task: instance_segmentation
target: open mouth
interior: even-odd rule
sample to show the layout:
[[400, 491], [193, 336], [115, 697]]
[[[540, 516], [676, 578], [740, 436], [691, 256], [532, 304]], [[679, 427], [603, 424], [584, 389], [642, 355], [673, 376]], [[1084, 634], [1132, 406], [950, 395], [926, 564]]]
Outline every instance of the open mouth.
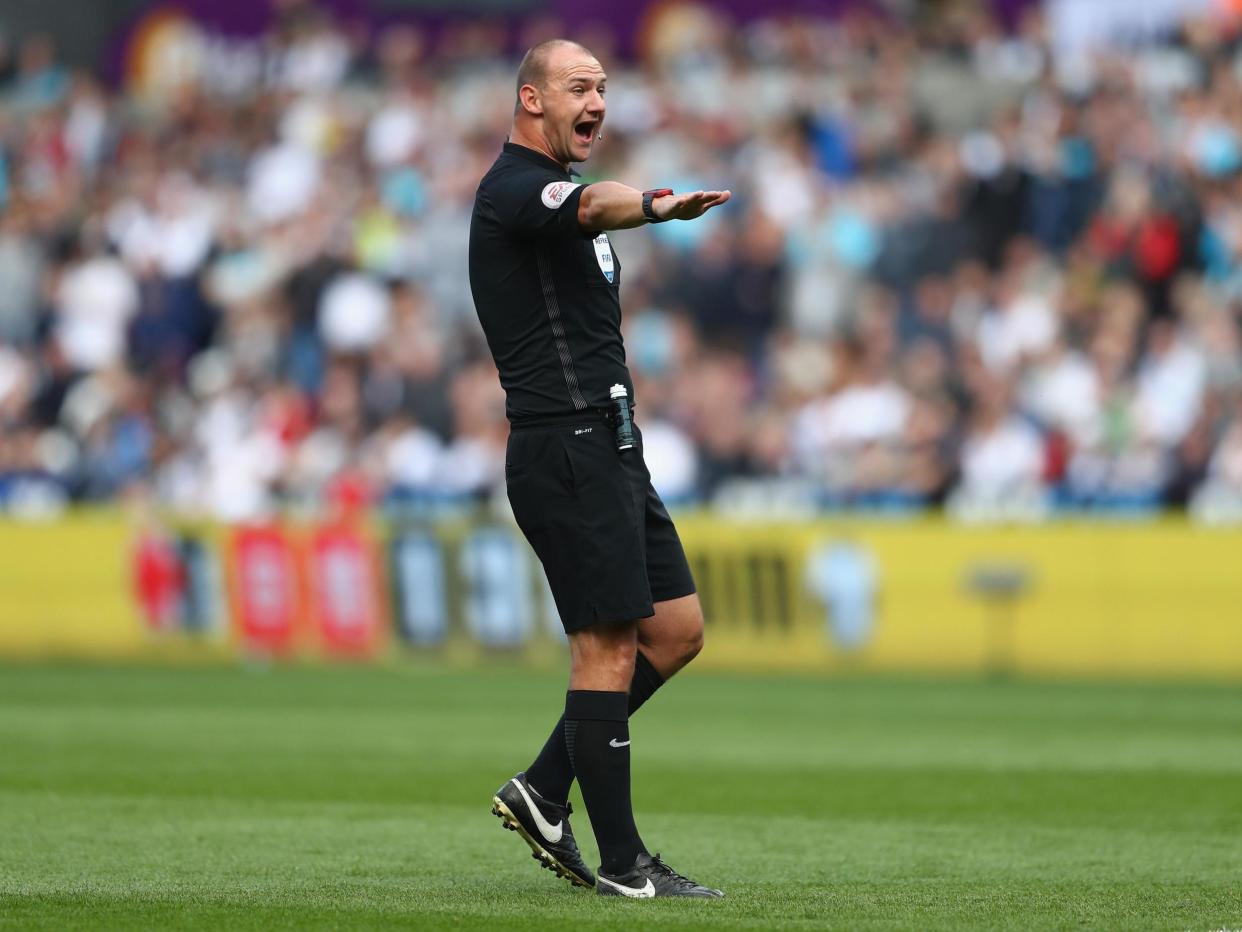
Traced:
[[585, 144], [590, 144], [593, 140], [596, 134], [600, 122], [596, 120], [585, 120], [575, 124], [574, 129], [575, 140]]

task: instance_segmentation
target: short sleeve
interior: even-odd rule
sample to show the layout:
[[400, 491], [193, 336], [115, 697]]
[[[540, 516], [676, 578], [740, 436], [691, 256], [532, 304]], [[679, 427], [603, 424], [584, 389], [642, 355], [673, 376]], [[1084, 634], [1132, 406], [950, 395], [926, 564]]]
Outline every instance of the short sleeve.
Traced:
[[496, 185], [489, 193], [497, 218], [502, 228], [511, 233], [544, 237], [558, 237], [581, 236], [583, 232], [577, 218], [579, 201], [586, 186], [577, 182], [560, 179], [544, 172], [520, 172]]

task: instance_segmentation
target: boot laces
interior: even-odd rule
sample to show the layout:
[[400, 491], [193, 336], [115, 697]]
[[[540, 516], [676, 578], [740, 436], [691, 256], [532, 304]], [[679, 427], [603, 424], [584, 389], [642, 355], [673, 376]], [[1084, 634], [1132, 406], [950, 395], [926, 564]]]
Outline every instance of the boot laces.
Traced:
[[660, 854], [657, 853], [651, 856], [651, 863], [654, 870], [659, 874], [667, 878], [678, 887], [684, 888], [699, 887], [698, 883], [679, 873], [664, 862], [661, 858]]

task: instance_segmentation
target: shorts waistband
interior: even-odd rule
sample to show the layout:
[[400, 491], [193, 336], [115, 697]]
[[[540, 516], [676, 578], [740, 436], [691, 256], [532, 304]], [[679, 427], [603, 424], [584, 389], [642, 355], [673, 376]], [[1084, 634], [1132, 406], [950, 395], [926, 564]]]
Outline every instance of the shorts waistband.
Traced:
[[[514, 419], [510, 418], [510, 426], [513, 431], [563, 426], [569, 426], [586, 422], [601, 421], [611, 426], [615, 420], [615, 416], [610, 408], [589, 407], [578, 411], [552, 415], [544, 415]], [[634, 406], [631, 402], [630, 407], [632, 412]]]

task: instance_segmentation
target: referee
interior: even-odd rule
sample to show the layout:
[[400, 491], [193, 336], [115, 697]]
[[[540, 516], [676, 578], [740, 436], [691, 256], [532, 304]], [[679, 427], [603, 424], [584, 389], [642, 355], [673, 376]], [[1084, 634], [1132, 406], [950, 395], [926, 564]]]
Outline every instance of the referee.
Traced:
[[[649, 479], [640, 430], [630, 422], [633, 391], [620, 329], [621, 265], [606, 231], [671, 220], [692, 220], [730, 199], [728, 190], [675, 195], [667, 189], [642, 192], [612, 181], [581, 185], [568, 165], [588, 159], [604, 121], [606, 74], [587, 48], [560, 38], [536, 45], [525, 55], [516, 77], [517, 103], [509, 141], [478, 187], [471, 223], [469, 266], [474, 302], [506, 394], [510, 431], [505, 466], [508, 494], [517, 522], [542, 563], [570, 644], [571, 674], [563, 714], [532, 764], [498, 789], [492, 811], [525, 839], [542, 865], [574, 883], [605, 895], [718, 897], [724, 895], [674, 872], [642, 843], [631, 810], [629, 716], [702, 649], [704, 617], [675, 527]], [[602, 858], [597, 877], [586, 867], [570, 830], [568, 793], [577, 777]]]

